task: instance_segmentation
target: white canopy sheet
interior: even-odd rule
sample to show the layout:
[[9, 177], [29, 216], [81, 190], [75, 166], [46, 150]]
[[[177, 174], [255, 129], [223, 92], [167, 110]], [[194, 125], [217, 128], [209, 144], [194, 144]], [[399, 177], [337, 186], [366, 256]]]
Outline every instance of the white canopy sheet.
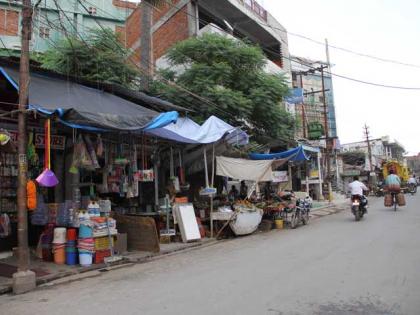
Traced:
[[216, 175], [229, 177], [234, 179], [241, 180], [248, 180], [257, 182], [264, 181], [272, 181], [272, 168], [273, 160], [250, 160], [233, 158], [218, 156], [216, 159]]
[[243, 145], [248, 143], [248, 135], [243, 131], [228, 124], [222, 120], [214, 116], [212, 116], [204, 122], [201, 126], [188, 118], [178, 118], [177, 122], [168, 125], [164, 127], [148, 131], [146, 132], [149, 134], [183, 143], [200, 144], [206, 144], [213, 143], [218, 141], [228, 134], [227, 139], [229, 143], [234, 144]]

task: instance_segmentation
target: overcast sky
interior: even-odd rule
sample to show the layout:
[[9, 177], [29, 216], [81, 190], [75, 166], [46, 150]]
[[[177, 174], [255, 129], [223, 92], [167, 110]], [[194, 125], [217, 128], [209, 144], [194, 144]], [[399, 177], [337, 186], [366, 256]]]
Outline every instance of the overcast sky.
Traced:
[[[356, 51], [389, 59], [420, 65], [420, 1], [416, 0], [301, 0], [286, 1], [272, 0], [259, 0], [262, 5], [290, 32], [297, 33], [322, 41], [327, 38], [331, 44]], [[388, 135], [402, 143], [410, 153], [420, 152], [420, 90], [414, 91], [395, 90], [364, 85], [334, 77], [334, 88], [338, 130], [341, 143], [363, 140], [363, 126], [367, 122], [373, 137]], [[420, 68], [402, 66], [372, 60], [339, 51], [330, 48], [331, 61], [334, 65], [333, 72], [355, 78], [385, 84], [420, 88]], [[305, 40], [289, 35], [289, 48], [292, 54], [316, 59], [325, 58], [325, 48]]]

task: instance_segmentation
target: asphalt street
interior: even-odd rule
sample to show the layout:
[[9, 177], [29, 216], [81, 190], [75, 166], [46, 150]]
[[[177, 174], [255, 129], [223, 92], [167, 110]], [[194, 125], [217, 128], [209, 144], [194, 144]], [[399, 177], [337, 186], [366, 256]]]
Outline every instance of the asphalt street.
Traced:
[[312, 221], [310, 225], [291, 230], [273, 231], [241, 238], [151, 262], [104, 273], [97, 277], [60, 285], [42, 288], [30, 293], [18, 296], [8, 295], [0, 296], [0, 314], [16, 315], [35, 314], [85, 315], [90, 314], [112, 315], [143, 314], [284, 314], [288, 315], [319, 314], [420, 315], [420, 193], [415, 196], [406, 195], [407, 206], [395, 212], [383, 207], [383, 199], [370, 198], [369, 214], [359, 222], [355, 222], [349, 210]]

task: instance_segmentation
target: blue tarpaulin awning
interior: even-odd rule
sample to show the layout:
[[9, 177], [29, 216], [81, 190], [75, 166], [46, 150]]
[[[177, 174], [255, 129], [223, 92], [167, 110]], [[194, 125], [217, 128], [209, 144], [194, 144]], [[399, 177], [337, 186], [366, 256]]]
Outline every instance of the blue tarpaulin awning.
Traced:
[[298, 146], [298, 147], [282, 152], [278, 153], [262, 154], [256, 153], [252, 153], [249, 155], [251, 160], [270, 160], [285, 159], [289, 159], [289, 161], [299, 162], [302, 161], [306, 161], [310, 159], [305, 153], [304, 147], [302, 146]]

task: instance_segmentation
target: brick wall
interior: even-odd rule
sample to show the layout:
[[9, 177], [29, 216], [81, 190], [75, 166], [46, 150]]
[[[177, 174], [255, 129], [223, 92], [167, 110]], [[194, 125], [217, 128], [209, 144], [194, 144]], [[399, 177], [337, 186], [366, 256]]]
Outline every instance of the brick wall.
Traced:
[[[188, 26], [188, 13], [186, 4], [181, 10], [175, 14], [165, 23], [160, 26], [153, 34], [153, 58], [155, 60], [163, 56], [167, 51], [171, 47], [176, 43], [189, 37]], [[141, 8], [139, 5], [128, 18], [126, 22], [125, 32], [127, 43], [127, 48], [134, 48], [135, 51], [131, 59], [137, 63], [140, 61], [138, 45], [140, 39], [141, 29]], [[159, 22], [169, 11], [174, 9], [174, 6], [169, 4], [165, 4], [162, 6], [154, 9], [153, 14], [153, 23], [154, 25]], [[178, 4], [180, 0], [175, 0], [174, 5]]]
[[122, 8], [136, 9], [137, 5], [136, 3], [120, 0], [113, 0], [112, 2], [114, 6]]
[[187, 6], [184, 6], [181, 10], [172, 17], [169, 21], [164, 24], [154, 33], [153, 38], [153, 56], [154, 60], [156, 60], [163, 56], [167, 51], [168, 49], [178, 42], [187, 39], [189, 36], [188, 23]]
[[17, 11], [10, 10], [4, 9], [0, 9], [0, 35], [15, 36], [19, 35], [18, 34], [19, 26], [19, 12]]

